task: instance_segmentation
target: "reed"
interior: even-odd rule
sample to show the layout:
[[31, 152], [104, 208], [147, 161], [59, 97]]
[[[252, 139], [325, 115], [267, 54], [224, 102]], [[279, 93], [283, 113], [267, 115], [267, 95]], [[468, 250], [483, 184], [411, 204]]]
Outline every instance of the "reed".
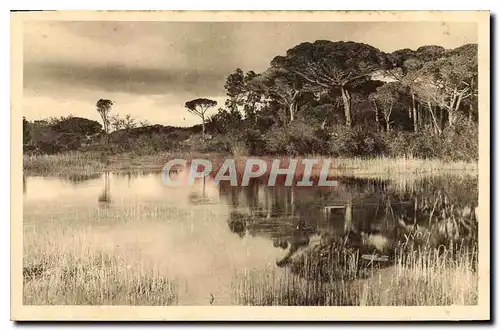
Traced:
[[[336, 276], [322, 281], [318, 279], [318, 269], [308, 268], [306, 274], [300, 275], [287, 269], [279, 270], [252, 271], [236, 277], [233, 286], [234, 303], [241, 305], [275, 305], [279, 306], [298, 305], [320, 305], [347, 306], [352, 305], [375, 306], [420, 306], [443, 305], [477, 305], [478, 290], [477, 259], [477, 250], [460, 249], [458, 252], [451, 249], [432, 249], [426, 248], [407, 252], [399, 252], [394, 264], [389, 267], [366, 267], [363, 273], [357, 272], [357, 278], [341, 277], [352, 274], [349, 268], [336, 272]], [[339, 266], [331, 265], [332, 270]]]
[[359, 298], [360, 305], [401, 306], [411, 306], [434, 305], [444, 306], [449, 305], [476, 305], [478, 297], [477, 252], [475, 248], [470, 249], [461, 248], [456, 251], [452, 249], [433, 249], [423, 248], [403, 254], [399, 254], [395, 266], [388, 270], [384, 270], [377, 274], [372, 281], [358, 283]]
[[61, 252], [61, 254], [47, 255], [37, 263], [26, 264], [23, 270], [23, 277], [24, 283], [23, 294], [24, 304], [29, 305], [171, 305], [176, 303], [177, 297], [176, 283], [161, 274], [151, 265], [132, 266], [124, 260], [102, 252], [86, 253], [79, 256], [65, 254]]
[[[150, 242], [141, 242], [138, 238], [138, 233], [144, 238], [149, 238], [161, 233], [165, 230], [152, 222], [159, 218], [178, 217], [178, 213], [152, 209], [146, 209], [142, 206], [132, 206], [124, 211], [105, 210], [85, 211], [61, 214], [62, 218], [46, 218], [41, 222], [35, 219], [39, 213], [33, 213], [25, 220], [23, 240], [23, 303], [28, 305], [177, 305], [178, 295], [177, 281], [171, 277], [169, 265], [161, 258], [166, 251], [162, 249], [145, 254], [144, 250]], [[110, 220], [103, 224], [103, 218]]]
[[[67, 176], [79, 174], [88, 174], [105, 171], [144, 169], [152, 169], [161, 170], [168, 158], [205, 158], [215, 162], [229, 156], [225, 156], [218, 154], [203, 154], [186, 152], [176, 153], [167, 152], [148, 155], [138, 155], [131, 153], [106, 154], [101, 152], [69, 152], [53, 155], [23, 155], [23, 171], [29, 175], [50, 175]], [[321, 164], [327, 160], [330, 164], [330, 175], [335, 176], [350, 176], [354, 175], [358, 177], [380, 179], [396, 176], [405, 176], [410, 172], [414, 178], [435, 174], [452, 173], [463, 175], [477, 175], [478, 167], [477, 162], [466, 162], [462, 161], [450, 162], [434, 159], [398, 158], [377, 157], [373, 158], [331, 158], [323, 156], [311, 156], [298, 158], [314, 158]], [[238, 162], [243, 162], [250, 157], [246, 156], [235, 156]], [[266, 160], [270, 164], [272, 160], [271, 156], [257, 157]], [[286, 156], [282, 160], [282, 167], [286, 167]], [[297, 175], [301, 175], [299, 166]]]
[[48, 155], [23, 155], [23, 171], [25, 175], [55, 175], [70, 178], [86, 175], [91, 176], [105, 170], [105, 164], [99, 154], [95, 153], [69, 152], [67, 153]]

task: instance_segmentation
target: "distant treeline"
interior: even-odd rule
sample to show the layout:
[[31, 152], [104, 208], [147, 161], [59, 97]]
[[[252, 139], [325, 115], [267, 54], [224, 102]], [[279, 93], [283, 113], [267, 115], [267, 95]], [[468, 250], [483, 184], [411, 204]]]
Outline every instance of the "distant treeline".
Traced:
[[82, 150], [97, 150], [117, 152], [128, 151], [134, 151], [142, 153], [150, 153], [177, 148], [178, 143], [187, 139], [192, 135], [201, 132], [201, 126], [187, 128], [158, 125], [141, 124], [137, 126], [133, 125], [126, 128], [118, 128], [109, 134], [109, 149], [105, 143], [105, 133], [103, 127], [99, 122], [80, 117], [69, 116], [42, 120], [28, 121], [23, 117], [23, 132], [24, 152], [32, 154], [52, 154], [69, 151]]
[[[227, 100], [213, 116], [207, 116], [207, 110], [218, 105], [214, 100], [201, 98], [185, 102], [187, 110], [199, 116], [202, 124], [190, 128], [138, 125], [130, 116], [122, 118], [110, 116], [112, 101], [102, 99], [96, 104], [104, 125], [80, 118], [84, 131], [76, 124], [74, 132], [67, 131], [70, 119], [53, 122], [25, 122], [25, 144], [46, 153], [72, 149], [78, 145], [103, 144], [114, 150], [134, 150], [145, 153], [162, 150], [189, 149], [205, 152], [218, 152], [238, 154], [308, 155], [315, 154], [334, 156], [409, 156], [423, 158], [438, 158], [450, 160], [477, 160], [478, 122], [477, 44], [468, 44], [449, 50], [439, 46], [422, 46], [416, 50], [404, 49], [386, 53], [364, 43], [320, 41], [302, 43], [288, 50], [285, 55], [275, 57], [264, 72], [259, 73], [237, 69], [228, 76], [225, 85]], [[47, 142], [61, 147], [52, 149], [46, 148]], [[70, 134], [86, 136], [77, 139]], [[110, 138], [104, 142], [103, 136]]]

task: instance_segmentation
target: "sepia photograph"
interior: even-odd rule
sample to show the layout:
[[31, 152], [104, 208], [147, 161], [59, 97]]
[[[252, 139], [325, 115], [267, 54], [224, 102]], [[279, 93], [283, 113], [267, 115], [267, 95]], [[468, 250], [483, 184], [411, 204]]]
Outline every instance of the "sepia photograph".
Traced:
[[11, 123], [12, 127], [11, 318], [17, 320], [486, 320], [490, 319], [490, 20], [489, 11], [361, 11], [189, 12], [40, 11], [11, 13]]

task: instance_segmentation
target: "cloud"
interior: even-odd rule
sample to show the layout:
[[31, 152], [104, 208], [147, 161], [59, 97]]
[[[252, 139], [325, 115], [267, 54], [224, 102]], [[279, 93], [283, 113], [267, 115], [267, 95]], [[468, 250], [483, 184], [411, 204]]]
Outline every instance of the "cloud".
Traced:
[[171, 93], [178, 93], [184, 95], [224, 95], [223, 85], [226, 78], [226, 73], [218, 72], [208, 69], [190, 69], [137, 67], [114, 64], [95, 64], [81, 63], [77, 64], [48, 62], [43, 64], [26, 64], [24, 70], [24, 87], [29, 90], [42, 91], [53, 90], [58, 86], [68, 86], [74, 89], [79, 88], [90, 90], [98, 90], [103, 92], [120, 92], [145, 95], [153, 95]]
[[[169, 94], [163, 95], [135, 95], [119, 92], [113, 92], [103, 95], [102, 92], [95, 90], [93, 91], [87, 90], [78, 94], [78, 97], [67, 97], [63, 94], [51, 93], [40, 94], [31, 92], [24, 93], [23, 102], [24, 115], [28, 120], [32, 120], [50, 117], [52, 116], [56, 117], [72, 115], [88, 118], [93, 120], [100, 121], [100, 117], [96, 110], [95, 104], [99, 98], [104, 97], [113, 100], [114, 104], [111, 113], [124, 115], [129, 114], [138, 121], [142, 121], [146, 120], [152, 124], [160, 124], [176, 126], [188, 126], [200, 124], [200, 118], [186, 111], [184, 104], [188, 99]], [[207, 97], [218, 102], [218, 106], [210, 109], [209, 115], [215, 113], [218, 107], [224, 103], [225, 97], [213, 96]]]
[[24, 25], [24, 116], [34, 118], [72, 114], [96, 119], [95, 102], [100, 98], [114, 99], [118, 113], [130, 113], [135, 117], [155, 123], [178, 125], [198, 124], [198, 118], [191, 118], [184, 108], [185, 101], [201, 97], [215, 99], [221, 106], [225, 97], [224, 84], [227, 75], [237, 68], [259, 72], [265, 70], [274, 56], [285, 54], [286, 50], [302, 42], [321, 39], [365, 42], [387, 52], [407, 47], [414, 49], [423, 45], [436, 44], [451, 48], [477, 41], [477, 28], [474, 23], [462, 22], [337, 22], [137, 22], [130, 21], [102, 22], [95, 21], [83, 22], [62, 21], [58, 22], [32, 21]]

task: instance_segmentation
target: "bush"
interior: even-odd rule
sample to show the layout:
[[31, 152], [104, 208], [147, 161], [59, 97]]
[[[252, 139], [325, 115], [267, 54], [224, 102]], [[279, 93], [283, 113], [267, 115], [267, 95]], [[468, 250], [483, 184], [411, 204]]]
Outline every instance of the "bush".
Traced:
[[343, 156], [350, 157], [378, 156], [387, 154], [387, 147], [381, 133], [374, 131], [370, 128], [362, 127], [360, 126], [350, 129], [344, 126], [339, 125], [334, 127], [331, 134], [329, 143], [330, 147], [330, 154], [335, 157]]
[[453, 129], [447, 128], [443, 131], [442, 138], [443, 139], [442, 146], [442, 153], [441, 157], [447, 160], [456, 161], [460, 160], [467, 161], [473, 161], [478, 160], [478, 128], [477, 124], [469, 122], [461, 118], [460, 117]]
[[169, 142], [167, 136], [154, 133], [150, 135], [141, 135], [132, 143], [130, 147], [132, 151], [136, 154], [141, 155], [148, 154], [152, 154], [156, 152], [167, 150], [169, 146]]
[[312, 154], [324, 154], [328, 149], [328, 145], [326, 140], [324, 131], [315, 129], [314, 127], [301, 120], [296, 120], [287, 127], [275, 127], [271, 129], [264, 135], [263, 139], [265, 143], [265, 148], [267, 152], [275, 154], [292, 156]]
[[446, 126], [441, 135], [437, 135], [428, 129], [416, 133], [410, 132], [396, 132], [384, 135], [384, 139], [387, 146], [388, 155], [394, 157], [412, 157], [425, 159], [430, 158], [441, 159], [447, 161], [474, 161], [478, 159], [478, 129], [476, 123], [471, 123], [465, 120], [458, 120], [453, 129]]

